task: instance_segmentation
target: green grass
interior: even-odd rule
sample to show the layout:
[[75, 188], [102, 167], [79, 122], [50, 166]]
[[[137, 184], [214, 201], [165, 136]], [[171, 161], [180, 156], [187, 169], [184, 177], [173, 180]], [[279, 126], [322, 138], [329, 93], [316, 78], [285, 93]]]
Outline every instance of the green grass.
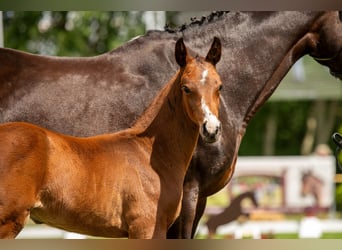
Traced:
[[[298, 239], [298, 234], [294, 233], [290, 233], [288, 234], [276, 234], [274, 235], [274, 239]], [[342, 239], [342, 233], [323, 233], [321, 239]]]

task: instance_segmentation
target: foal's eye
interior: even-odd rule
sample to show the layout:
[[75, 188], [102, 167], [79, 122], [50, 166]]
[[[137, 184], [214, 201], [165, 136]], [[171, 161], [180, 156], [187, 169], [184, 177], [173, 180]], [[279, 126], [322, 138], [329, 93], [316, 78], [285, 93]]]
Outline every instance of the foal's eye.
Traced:
[[190, 94], [191, 92], [191, 90], [186, 86], [184, 85], [181, 87], [183, 91], [187, 94]]

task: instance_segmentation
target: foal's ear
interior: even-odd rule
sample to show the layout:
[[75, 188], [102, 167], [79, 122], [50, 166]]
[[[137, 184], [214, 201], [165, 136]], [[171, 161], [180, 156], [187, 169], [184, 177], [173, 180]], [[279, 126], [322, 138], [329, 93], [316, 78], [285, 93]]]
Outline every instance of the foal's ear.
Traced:
[[175, 56], [176, 60], [180, 67], [185, 67], [187, 60], [187, 50], [185, 45], [183, 41], [183, 38], [181, 38], [177, 40], [175, 47]]
[[214, 40], [208, 53], [206, 57], [206, 61], [211, 63], [215, 66], [220, 59], [221, 57], [221, 42], [219, 38], [218, 37], [214, 37]]

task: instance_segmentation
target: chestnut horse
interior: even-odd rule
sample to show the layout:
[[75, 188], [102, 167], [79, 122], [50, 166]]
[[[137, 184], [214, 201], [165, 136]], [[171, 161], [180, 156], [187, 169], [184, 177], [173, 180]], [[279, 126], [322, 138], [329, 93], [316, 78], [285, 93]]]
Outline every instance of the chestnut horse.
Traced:
[[218, 119], [219, 105], [219, 96], [222, 85], [215, 67], [221, 56], [221, 46], [219, 38], [215, 38], [206, 58], [189, 56], [182, 38], [177, 41], [175, 48], [175, 56], [180, 68], [176, 75], [169, 81], [144, 113], [131, 128], [116, 133], [84, 138], [60, 134], [29, 123], [6, 123], [0, 126], [0, 238], [14, 238], [20, 231], [29, 215], [35, 221], [70, 231], [97, 236], [110, 237], [151, 238], [166, 238], [167, 230], [177, 217], [180, 211], [184, 177], [199, 136], [208, 143], [213, 143], [220, 139], [221, 125]]
[[17, 121], [27, 121], [68, 134], [86, 136], [117, 131], [128, 127], [140, 115], [150, 102], [152, 98], [172, 76], [172, 72], [178, 67], [171, 48], [179, 37], [183, 37], [195, 53], [204, 54], [210, 45], [212, 36], [219, 37], [223, 45], [222, 58], [217, 69], [225, 86], [221, 94], [220, 119], [222, 123], [222, 140], [215, 144], [208, 144], [200, 138], [185, 178], [181, 214], [168, 233], [168, 237], [178, 237], [189, 238], [194, 235], [199, 220], [205, 208], [207, 197], [221, 190], [229, 181], [233, 174], [241, 140], [252, 117], [271, 95], [294, 63], [307, 53], [321, 64], [329, 67], [331, 74], [342, 78], [342, 14], [336, 11], [316, 12], [299, 12], [295, 11], [259, 12], [217, 12], [174, 31], [152, 31], [124, 44], [120, 47], [107, 53], [94, 57], [80, 58], [52, 57], [35, 55], [11, 49], [0, 49], [0, 122]]

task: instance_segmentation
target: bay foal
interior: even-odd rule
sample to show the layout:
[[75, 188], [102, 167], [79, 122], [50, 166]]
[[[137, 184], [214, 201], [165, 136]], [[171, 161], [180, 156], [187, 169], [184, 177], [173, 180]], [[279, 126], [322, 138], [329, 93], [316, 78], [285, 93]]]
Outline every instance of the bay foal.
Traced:
[[175, 48], [175, 58], [180, 67], [177, 73], [161, 91], [149, 107], [131, 128], [115, 133], [86, 138], [74, 137], [56, 133], [28, 123], [9, 123], [0, 125], [0, 238], [14, 238], [20, 232], [29, 216], [35, 221], [70, 231], [97, 236], [110, 237], [151, 238], [166, 238], [166, 232], [178, 215], [180, 211], [184, 177], [199, 136], [207, 142], [216, 142], [220, 137], [221, 124], [218, 119], [219, 105], [219, 94], [222, 84], [215, 67], [221, 56], [221, 44], [219, 39], [215, 38], [206, 58], [189, 56], [182, 38], [177, 41]]

